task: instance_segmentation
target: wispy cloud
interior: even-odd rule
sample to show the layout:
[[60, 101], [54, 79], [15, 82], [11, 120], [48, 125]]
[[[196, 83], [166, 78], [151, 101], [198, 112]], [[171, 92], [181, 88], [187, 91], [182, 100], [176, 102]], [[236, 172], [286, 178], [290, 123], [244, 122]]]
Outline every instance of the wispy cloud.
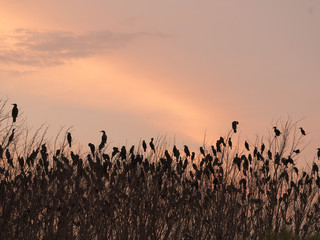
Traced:
[[124, 47], [129, 43], [139, 37], [152, 34], [142, 32], [136, 33], [120, 33], [109, 31], [103, 31], [80, 33], [57, 31], [35, 31], [27, 29], [16, 29], [13, 33], [6, 35], [0, 36], [0, 63], [5, 64], [15, 64], [27, 66], [41, 67], [64, 64], [68, 61], [75, 59], [84, 58], [97, 54], [107, 54], [112, 52], [113, 50]]

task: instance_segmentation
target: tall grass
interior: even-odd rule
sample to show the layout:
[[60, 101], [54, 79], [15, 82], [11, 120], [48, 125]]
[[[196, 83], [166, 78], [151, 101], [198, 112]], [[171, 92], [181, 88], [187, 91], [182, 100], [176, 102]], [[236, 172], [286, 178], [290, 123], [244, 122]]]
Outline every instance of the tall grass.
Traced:
[[[110, 152], [105, 150], [75, 154], [64, 141], [59, 150], [45, 141], [45, 137], [38, 132], [30, 138], [26, 138], [27, 134], [23, 120], [12, 125], [9, 112], [4, 111], [6, 105], [4, 101], [0, 111], [0, 127], [0, 137], [2, 152], [0, 152], [0, 239], [308, 239], [319, 239], [320, 233], [320, 178], [317, 170], [318, 160], [308, 169], [297, 168], [295, 164], [298, 154], [294, 151], [301, 147], [304, 139], [297, 128], [297, 124], [289, 120], [278, 127], [282, 133], [278, 138], [271, 134], [264, 144], [260, 138], [250, 146], [250, 151], [245, 150], [243, 142], [236, 146], [230, 147], [227, 140], [236, 138], [232, 131], [224, 138], [219, 138], [214, 146], [205, 146], [189, 155], [185, 150], [175, 147], [169, 149], [157, 143], [153, 152], [148, 144], [146, 152], [140, 146], [130, 149], [124, 147], [112, 148]], [[7, 146], [8, 137], [14, 127], [16, 130], [15, 139]]]

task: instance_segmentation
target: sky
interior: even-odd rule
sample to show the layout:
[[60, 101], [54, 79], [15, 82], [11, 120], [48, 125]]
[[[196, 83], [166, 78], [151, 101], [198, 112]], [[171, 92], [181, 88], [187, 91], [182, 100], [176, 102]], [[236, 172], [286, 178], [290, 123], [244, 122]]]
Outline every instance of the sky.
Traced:
[[305, 152], [313, 158], [320, 143], [320, 96], [320, 2], [316, 0], [267, 0], [261, 1], [251, 0], [235, 1], [205, 0], [201, 1], [171, 0], [156, 1], [144, 0], [127, 1], [95, 0], [88, 1], [54, 0], [43, 1], [37, 0], [0, 0], [0, 98], [16, 103], [30, 125], [36, 128], [44, 123], [49, 125], [49, 136], [53, 136], [62, 127], [70, 127], [75, 143], [84, 144], [89, 142], [98, 143], [101, 137], [100, 130], [105, 130], [112, 145], [124, 145], [137, 144], [140, 140], [166, 136], [167, 141], [181, 147], [185, 144], [196, 147], [205, 142], [210, 145], [221, 135], [229, 133], [233, 119], [239, 121], [239, 137], [244, 140], [249, 139], [253, 144], [257, 135], [265, 135], [273, 126], [289, 117], [296, 121], [306, 130], [309, 144]]

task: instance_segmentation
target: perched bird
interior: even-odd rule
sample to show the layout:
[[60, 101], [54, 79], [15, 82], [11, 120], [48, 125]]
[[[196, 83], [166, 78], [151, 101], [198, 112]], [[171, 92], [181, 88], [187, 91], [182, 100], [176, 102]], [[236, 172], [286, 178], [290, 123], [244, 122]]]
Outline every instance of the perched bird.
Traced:
[[71, 134], [69, 131], [67, 134], [67, 139], [69, 146], [70, 147], [71, 147], [72, 137], [71, 138]]
[[246, 140], [245, 142], [245, 148], [249, 151], [250, 151], [248, 142]]
[[214, 157], [215, 156], [217, 155], [217, 152], [213, 145], [211, 147]]
[[134, 152], [134, 146], [133, 144], [129, 151], [130, 154], [132, 155]]
[[292, 151], [295, 153], [298, 154], [300, 153], [300, 150], [298, 149]]
[[191, 156], [190, 155], [190, 152], [188, 146], [184, 145], [184, 151], [187, 157]]
[[219, 141], [221, 141], [219, 142], [223, 144], [223, 146], [226, 146], [226, 144], [223, 137], [220, 137]]
[[232, 127], [235, 134], [237, 131], [237, 125], [240, 123], [238, 121], [233, 121], [232, 123]]
[[119, 153], [119, 149], [117, 147], [113, 147], [112, 158], [118, 153]]
[[265, 145], [266, 144], [262, 143], [261, 148], [261, 153], [262, 155], [265, 149]]
[[152, 150], [155, 152], [155, 149], [153, 141], [155, 139], [151, 138], [151, 140], [149, 144]]
[[318, 169], [319, 171], [317, 164], [315, 163], [313, 163], [312, 172], [313, 174], [318, 173]]
[[231, 149], [232, 149], [232, 142], [230, 137], [228, 140], [228, 144]]
[[301, 127], [299, 128], [302, 134], [302, 135], [306, 135], [306, 134], [303, 128]]
[[107, 141], [107, 136], [104, 130], [101, 130], [103, 131], [99, 131], [103, 133], [100, 145], [99, 146], [99, 151], [100, 151], [104, 148]]
[[281, 132], [274, 126], [273, 128], [275, 133], [275, 137], [280, 136]]
[[88, 145], [90, 148], [92, 155], [95, 156], [95, 146], [91, 143], [88, 144]]
[[18, 111], [17, 104], [11, 104], [14, 106], [12, 110], [12, 114], [13, 122], [16, 122], [16, 119], [18, 115]]
[[120, 154], [121, 159], [126, 159], [126, 152], [127, 154], [125, 146], [122, 146]]
[[9, 144], [13, 141], [14, 135], [14, 133], [15, 129], [12, 129], [12, 132], [10, 136], [9, 137], [7, 146], [9, 146]]
[[146, 151], [147, 146], [145, 140], [143, 140], [142, 144], [144, 151], [145, 153]]
[[205, 156], [205, 153], [203, 147], [200, 147], [200, 151], [203, 156]]

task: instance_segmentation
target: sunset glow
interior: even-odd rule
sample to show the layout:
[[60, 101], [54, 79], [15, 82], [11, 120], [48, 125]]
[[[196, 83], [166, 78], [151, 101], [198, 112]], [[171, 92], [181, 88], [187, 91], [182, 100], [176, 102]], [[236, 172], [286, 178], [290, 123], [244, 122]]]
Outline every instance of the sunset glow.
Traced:
[[228, 134], [233, 120], [239, 120], [241, 139], [254, 138], [258, 134], [265, 134], [271, 123], [289, 116], [296, 120], [304, 118], [302, 122], [313, 142], [308, 147], [307, 153], [312, 156], [320, 141], [319, 113], [320, 39], [320, 4], [316, 1], [251, 1], [238, 2], [204, 1], [200, 3], [180, 1], [165, 1], [151, 3], [145, 0], [123, 3], [116, 1], [77, 1], [76, 5], [71, 1], [35, 1], [26, 2], [16, 1], [1, 1], [0, 6], [0, 93], [1, 98], [18, 103], [30, 125], [38, 125], [46, 121], [54, 129], [64, 126], [72, 126], [77, 142], [85, 144], [88, 140], [98, 139], [100, 130], [105, 129], [112, 140], [117, 144], [136, 143], [143, 139], [164, 135], [177, 140], [177, 144], [202, 145], [205, 133], [208, 143], [212, 143], [218, 136]]

